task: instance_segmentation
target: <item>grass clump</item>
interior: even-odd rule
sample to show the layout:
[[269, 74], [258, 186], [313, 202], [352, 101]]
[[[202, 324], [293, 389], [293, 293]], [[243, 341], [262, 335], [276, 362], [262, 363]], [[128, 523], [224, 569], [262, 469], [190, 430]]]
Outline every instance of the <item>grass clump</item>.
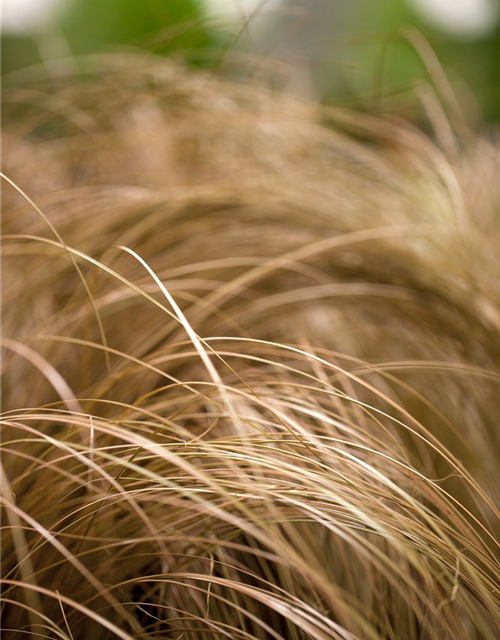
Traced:
[[302, 103], [255, 86], [232, 84], [145, 56], [82, 58], [78, 81], [63, 63], [53, 66], [51, 79], [5, 90], [3, 255], [2, 626], [5, 638], [182, 638], [390, 640], [494, 640], [500, 636], [499, 529], [500, 307], [498, 149], [463, 131], [446, 151], [410, 124]]

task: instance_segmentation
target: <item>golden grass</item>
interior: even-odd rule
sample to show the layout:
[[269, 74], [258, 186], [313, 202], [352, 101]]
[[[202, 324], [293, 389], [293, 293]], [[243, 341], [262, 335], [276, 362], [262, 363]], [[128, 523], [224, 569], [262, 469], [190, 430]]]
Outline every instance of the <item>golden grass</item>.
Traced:
[[497, 639], [500, 633], [499, 550], [500, 395], [499, 150], [468, 132], [447, 132], [447, 150], [407, 123], [306, 104], [252, 85], [232, 84], [147, 57], [121, 56], [82, 59], [78, 81], [63, 63], [53, 66], [51, 80], [13, 83], [5, 93], [3, 253], [2, 626], [5, 638], [97, 639], [165, 638], [443, 640]]

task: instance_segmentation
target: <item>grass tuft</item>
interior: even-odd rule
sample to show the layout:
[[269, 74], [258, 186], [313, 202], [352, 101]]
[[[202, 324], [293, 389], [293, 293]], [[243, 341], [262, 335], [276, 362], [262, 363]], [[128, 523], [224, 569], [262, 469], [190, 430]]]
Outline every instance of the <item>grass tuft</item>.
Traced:
[[499, 151], [464, 129], [446, 149], [410, 124], [296, 101], [258, 86], [231, 83], [146, 56], [121, 55], [83, 58], [79, 79], [63, 63], [53, 66], [51, 80], [6, 89], [3, 209], [2, 627], [5, 638], [132, 639], [496, 640], [500, 635], [500, 490], [500, 406]]

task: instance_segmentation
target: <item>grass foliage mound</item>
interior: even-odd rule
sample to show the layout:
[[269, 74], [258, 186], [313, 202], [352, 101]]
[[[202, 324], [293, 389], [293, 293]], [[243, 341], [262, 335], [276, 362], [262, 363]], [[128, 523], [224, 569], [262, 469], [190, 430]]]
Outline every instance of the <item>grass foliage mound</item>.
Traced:
[[121, 55], [80, 60], [78, 74], [64, 63], [51, 67], [50, 81], [22, 79], [4, 92], [2, 520], [2, 637], [72, 640], [130, 639], [497, 640], [500, 636], [500, 206], [500, 154], [492, 145], [449, 123], [436, 104], [427, 135], [408, 123], [304, 103], [253, 85], [231, 83], [150, 58]]

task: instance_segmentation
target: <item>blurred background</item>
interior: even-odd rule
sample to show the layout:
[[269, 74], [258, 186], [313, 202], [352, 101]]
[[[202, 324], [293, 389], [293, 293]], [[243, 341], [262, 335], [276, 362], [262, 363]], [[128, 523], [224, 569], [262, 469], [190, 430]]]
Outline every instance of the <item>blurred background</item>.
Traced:
[[439, 94], [448, 92], [451, 84], [469, 118], [492, 126], [500, 122], [500, 0], [3, 0], [2, 45], [2, 74], [7, 85], [13, 73], [25, 67], [38, 64], [39, 73], [49, 72], [51, 59], [124, 48], [147, 50], [159, 55], [181, 58], [190, 64], [210, 68], [239, 77], [251, 76], [328, 103], [353, 105], [370, 111], [381, 108], [402, 111], [413, 107], [420, 90], [432, 85]]

